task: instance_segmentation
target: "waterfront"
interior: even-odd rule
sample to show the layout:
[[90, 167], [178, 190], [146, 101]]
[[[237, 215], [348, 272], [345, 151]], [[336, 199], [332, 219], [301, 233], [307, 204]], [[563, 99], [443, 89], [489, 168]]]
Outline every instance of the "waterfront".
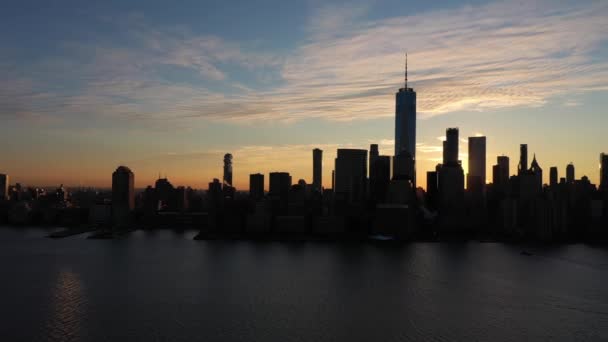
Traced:
[[48, 239], [49, 230], [0, 228], [0, 264], [4, 275], [0, 285], [2, 295], [0, 336], [9, 341], [304, 341], [437, 341], [606, 340], [608, 334], [608, 249], [580, 244], [559, 246], [509, 245], [497, 243], [416, 243], [406, 244], [378, 243], [195, 241], [196, 231], [136, 231], [121, 240], [86, 240], [87, 233], [62, 239]]

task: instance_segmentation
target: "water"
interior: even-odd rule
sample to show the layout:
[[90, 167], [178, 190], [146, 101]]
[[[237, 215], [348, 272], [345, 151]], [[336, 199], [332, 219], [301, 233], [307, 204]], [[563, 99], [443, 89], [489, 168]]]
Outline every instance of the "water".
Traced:
[[437, 341], [608, 340], [608, 249], [582, 245], [571, 245], [556, 247], [525, 247], [535, 255], [527, 256], [520, 253], [523, 247], [489, 243], [416, 243], [400, 246], [387, 244], [283, 243], [192, 241], [195, 232], [136, 232], [122, 240], [87, 240], [84, 235], [55, 240], [43, 238], [49, 232], [38, 229], [20, 230], [1, 228], [0, 233], [0, 335], [2, 341], [401, 341]]

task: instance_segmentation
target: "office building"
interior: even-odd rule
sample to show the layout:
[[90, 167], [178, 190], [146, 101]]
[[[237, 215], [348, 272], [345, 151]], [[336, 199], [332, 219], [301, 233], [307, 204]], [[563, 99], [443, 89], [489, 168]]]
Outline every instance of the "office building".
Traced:
[[249, 178], [249, 186], [250, 198], [257, 201], [258, 200], [262, 199], [264, 195], [264, 175], [259, 173], [255, 174], [251, 174]]
[[112, 214], [115, 224], [120, 225], [126, 224], [128, 221], [131, 213], [135, 206], [134, 179], [134, 174], [127, 166], [119, 166], [112, 175]]
[[412, 88], [408, 88], [407, 81], [407, 56], [406, 54], [405, 67], [405, 80], [404, 87], [399, 89], [396, 95], [395, 118], [395, 157], [402, 154], [409, 155], [414, 166], [412, 171], [410, 177], [415, 180], [416, 141], [416, 93]]
[[575, 168], [573, 164], [574, 163], [569, 163], [566, 168], [566, 182], [569, 184], [574, 184], [575, 180]]
[[484, 190], [486, 182], [486, 136], [480, 137], [469, 137], [468, 150], [468, 165], [467, 188], [470, 190], [475, 189]]
[[360, 202], [364, 200], [366, 195], [367, 171], [367, 151], [360, 149], [338, 149], [335, 161], [335, 185], [334, 192], [342, 194], [351, 202]]
[[458, 128], [448, 128], [446, 131], [446, 139], [444, 143], [444, 159], [443, 164], [446, 165], [451, 164], [449, 165], [454, 165], [458, 164], [459, 158], [458, 160], [459, 144], [459, 132]]
[[550, 167], [550, 184], [551, 188], [555, 188], [558, 184], [558, 168], [556, 167]]
[[320, 192], [322, 189], [322, 158], [323, 152], [321, 149], [315, 148], [313, 151], [313, 189]]
[[287, 203], [290, 189], [292, 184], [292, 179], [291, 175], [287, 172], [270, 172], [269, 175], [269, 196], [270, 196], [276, 199], [278, 198], [281, 202]]
[[520, 160], [518, 166], [518, 175], [520, 175], [524, 173], [528, 170], [528, 149], [527, 144], [521, 144], [520, 147]]
[[[381, 203], [385, 201], [388, 188], [390, 181], [390, 156], [376, 156], [373, 163], [370, 162], [370, 193], [371, 199], [378, 203]], [[372, 177], [371, 175], [375, 175]]]

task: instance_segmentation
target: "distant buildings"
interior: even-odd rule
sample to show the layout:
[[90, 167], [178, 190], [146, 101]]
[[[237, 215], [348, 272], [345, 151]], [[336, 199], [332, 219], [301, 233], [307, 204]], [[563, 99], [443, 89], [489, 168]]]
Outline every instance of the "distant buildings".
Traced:
[[443, 165], [455, 165], [459, 163], [458, 155], [459, 145], [459, 132], [458, 128], [448, 128], [446, 131], [446, 139], [443, 143]]
[[522, 174], [523, 173], [528, 170], [528, 151], [527, 144], [521, 144], [520, 147], [520, 160], [518, 166], [518, 175]]
[[4, 174], [0, 174], [0, 200], [8, 200], [9, 198], [9, 182], [10, 180], [8, 175]]
[[322, 164], [323, 152], [321, 149], [315, 148], [313, 151], [313, 187], [315, 191], [322, 191]]
[[367, 151], [360, 149], [338, 149], [335, 161], [335, 193], [344, 195], [349, 202], [362, 202], [365, 198], [366, 194], [367, 172]]
[[123, 225], [128, 223], [131, 213], [135, 206], [134, 179], [134, 174], [127, 166], [119, 166], [112, 175], [112, 215], [115, 225]]
[[264, 175], [259, 173], [255, 174], [251, 174], [249, 178], [249, 186], [250, 198], [256, 201], [257, 201], [263, 198], [264, 194]]
[[497, 156], [497, 164], [493, 166], [493, 185], [501, 190], [505, 191], [508, 184], [509, 179], [510, 175], [510, 162], [509, 157], [505, 156]]

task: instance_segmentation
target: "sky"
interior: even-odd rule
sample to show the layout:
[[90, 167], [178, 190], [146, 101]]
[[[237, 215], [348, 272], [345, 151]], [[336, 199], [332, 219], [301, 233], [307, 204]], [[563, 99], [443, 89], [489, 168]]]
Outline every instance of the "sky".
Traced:
[[447, 127], [460, 128], [460, 156], [467, 171], [467, 136], [487, 135], [487, 180], [499, 154], [511, 157], [510, 174], [516, 173], [520, 143], [528, 143], [530, 161], [535, 153], [547, 183], [549, 166], [557, 166], [561, 178], [569, 161], [575, 163], [577, 179], [586, 174], [594, 184], [599, 182], [599, 154], [608, 151], [608, 1], [347, 1], [113, 1], [4, 1], [0, 17], [0, 173], [8, 173], [12, 181], [28, 185], [111, 186], [111, 173], [121, 164], [134, 171], [136, 188], [152, 184], [161, 175], [177, 185], [205, 188], [213, 178], [221, 178], [224, 153], [233, 153], [234, 185], [246, 191], [251, 172], [290, 171], [294, 180], [312, 181], [312, 148], [324, 149], [323, 184], [329, 188], [337, 148], [366, 148], [378, 142], [381, 154], [393, 155], [395, 94], [403, 84], [404, 53], [408, 52], [409, 84], [417, 93], [417, 182], [424, 187], [427, 173], [441, 161], [441, 143]]

